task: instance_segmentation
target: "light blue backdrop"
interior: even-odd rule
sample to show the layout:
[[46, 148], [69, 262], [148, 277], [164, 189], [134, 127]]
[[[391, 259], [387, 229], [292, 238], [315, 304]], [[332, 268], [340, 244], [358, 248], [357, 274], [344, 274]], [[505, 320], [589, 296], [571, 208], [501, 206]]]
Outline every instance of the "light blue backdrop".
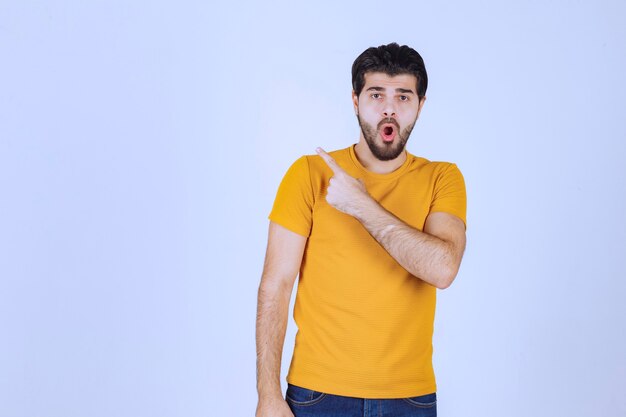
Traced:
[[[412, 46], [424, 56], [430, 80], [426, 105], [407, 146], [412, 153], [432, 159], [456, 162], [465, 176], [468, 194], [468, 246], [459, 276], [450, 288], [439, 292], [433, 348], [441, 416], [626, 416], [626, 277], [623, 260], [626, 254], [626, 126], [624, 122], [626, 89], [626, 8], [621, 1], [427, 2], [331, 2], [302, 5], [288, 3], [116, 1], [0, 1], [0, 377], [0, 415], [14, 417], [252, 416], [256, 407], [254, 338], [257, 290], [264, 256], [269, 211], [281, 176], [296, 158], [321, 146], [330, 151], [357, 142], [359, 131], [350, 103], [350, 65], [363, 49], [394, 41]], [[296, 330], [291, 313], [283, 358], [283, 390]]]

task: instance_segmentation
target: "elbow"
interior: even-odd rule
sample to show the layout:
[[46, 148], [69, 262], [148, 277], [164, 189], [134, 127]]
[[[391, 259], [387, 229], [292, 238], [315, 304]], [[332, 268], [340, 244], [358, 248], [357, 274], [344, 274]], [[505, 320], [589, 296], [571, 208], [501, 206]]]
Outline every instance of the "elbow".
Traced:
[[443, 290], [449, 287], [452, 283], [453, 279], [451, 280], [447, 280], [438, 282], [436, 285], [437, 288], [441, 290]]
[[450, 287], [456, 277], [458, 272], [458, 268], [444, 268], [436, 279], [436, 283], [435, 286], [439, 289], [443, 290]]

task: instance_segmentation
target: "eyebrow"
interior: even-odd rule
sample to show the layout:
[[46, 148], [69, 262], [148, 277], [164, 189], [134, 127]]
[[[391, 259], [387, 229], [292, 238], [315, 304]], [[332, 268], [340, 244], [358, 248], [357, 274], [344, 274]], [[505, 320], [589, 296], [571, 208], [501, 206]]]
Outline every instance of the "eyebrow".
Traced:
[[[415, 94], [411, 89], [397, 88], [394, 90], [398, 93], [411, 94]], [[386, 90], [382, 87], [374, 86], [370, 87], [365, 91], [382, 91]]]

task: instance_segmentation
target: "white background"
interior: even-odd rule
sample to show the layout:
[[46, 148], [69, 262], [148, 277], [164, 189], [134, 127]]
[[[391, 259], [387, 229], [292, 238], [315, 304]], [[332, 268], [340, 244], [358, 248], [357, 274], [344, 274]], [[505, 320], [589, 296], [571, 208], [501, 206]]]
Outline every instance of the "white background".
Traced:
[[[465, 177], [468, 195], [468, 245], [460, 272], [452, 287], [438, 292], [434, 342], [440, 416], [626, 416], [625, 242], [626, 236], [626, 126], [624, 122], [626, 89], [626, 7], [619, 1], [483, 2], [317, 2], [302, 6], [291, 3], [117, 1], [0, 2], [0, 353], [0, 416], [35, 416], [253, 416], [256, 405], [254, 336], [257, 292], [265, 248], [269, 212], [281, 177], [294, 159], [321, 146], [330, 151], [356, 143], [359, 133], [350, 102], [352, 61], [365, 49], [394, 41], [414, 47], [423, 55], [429, 75], [428, 99], [407, 146], [411, 153], [431, 159], [456, 162]], [[296, 328], [290, 313], [281, 380], [284, 388]]]

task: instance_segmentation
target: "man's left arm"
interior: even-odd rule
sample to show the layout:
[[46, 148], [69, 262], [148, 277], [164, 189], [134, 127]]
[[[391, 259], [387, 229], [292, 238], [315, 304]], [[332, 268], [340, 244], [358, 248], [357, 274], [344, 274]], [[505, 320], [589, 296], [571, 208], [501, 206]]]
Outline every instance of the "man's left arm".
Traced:
[[465, 227], [464, 222], [457, 216], [443, 212], [434, 212], [428, 215], [423, 231], [413, 228], [385, 209], [368, 194], [363, 183], [347, 174], [327, 153], [320, 149], [319, 153], [334, 173], [329, 184], [326, 199], [329, 204], [339, 210], [356, 218], [366, 229], [401, 266], [413, 275], [440, 289], [449, 287], [458, 273], [466, 242]]
[[422, 232], [408, 225], [386, 210], [369, 196], [369, 202], [356, 212], [354, 216], [400, 265], [413, 275], [440, 289], [445, 289], [451, 285], [458, 272], [466, 243], [465, 226], [462, 220], [456, 216], [445, 212], [435, 212], [428, 215]]

